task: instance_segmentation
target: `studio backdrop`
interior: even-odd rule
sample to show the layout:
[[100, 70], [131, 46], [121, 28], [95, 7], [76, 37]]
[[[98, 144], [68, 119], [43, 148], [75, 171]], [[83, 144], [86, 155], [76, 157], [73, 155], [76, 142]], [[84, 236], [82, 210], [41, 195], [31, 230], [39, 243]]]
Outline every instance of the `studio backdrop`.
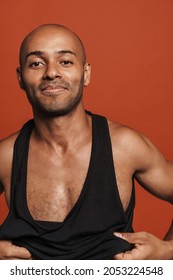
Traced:
[[[32, 112], [25, 95], [18, 85], [15, 71], [18, 64], [18, 53], [21, 41], [27, 33], [40, 24], [51, 23], [57, 23], [65, 25], [76, 32], [82, 39], [86, 48], [87, 60], [92, 64], [92, 77], [90, 86], [86, 88], [84, 93], [86, 108], [95, 113], [103, 115], [111, 120], [125, 124], [143, 133], [157, 146], [167, 159], [173, 161], [173, 0], [90, 0], [86, 1], [76, 0], [59, 1], [55, 0], [0, 0], [0, 32], [1, 36], [0, 43], [0, 139], [20, 129], [23, 123], [32, 117]], [[170, 224], [172, 217], [172, 206], [165, 202], [161, 201], [149, 194], [136, 183], [136, 204], [134, 222], [134, 227], [136, 231], [146, 230], [162, 238]], [[0, 223], [4, 220], [8, 212], [3, 195], [0, 199]]]

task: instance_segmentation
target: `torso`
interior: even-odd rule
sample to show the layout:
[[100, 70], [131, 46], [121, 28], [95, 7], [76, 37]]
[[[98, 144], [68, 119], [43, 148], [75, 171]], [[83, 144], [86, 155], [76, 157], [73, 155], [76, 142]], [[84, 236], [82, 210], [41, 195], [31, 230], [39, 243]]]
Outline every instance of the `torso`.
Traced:
[[[72, 149], [65, 152], [61, 151], [44, 150], [43, 153], [40, 148], [38, 153], [38, 145], [32, 146], [32, 140], [31, 140], [29, 156], [28, 164], [27, 185], [27, 200], [29, 209], [34, 219], [38, 220], [63, 221], [77, 200], [79, 196], [86, 177], [90, 159], [91, 147], [91, 143], [86, 143], [83, 148], [78, 148], [78, 152], [76, 154], [76, 150]], [[37, 150], [37, 157], [35, 157], [35, 150]]]
[[[44, 143], [37, 143], [32, 136], [31, 138], [28, 161], [27, 186], [27, 199], [28, 207], [32, 216], [35, 220], [50, 221], [63, 221], [76, 202], [79, 196], [86, 178], [91, 154], [91, 137], [89, 137], [87, 141], [78, 147], [71, 146], [71, 148], [66, 151], [49, 149]], [[120, 197], [124, 210], [126, 210], [130, 200], [132, 187], [132, 170], [124, 152], [118, 144], [118, 140], [114, 140], [112, 135], [117, 128], [117, 133], [118, 133], [120, 126], [109, 122], [110, 135], [113, 140], [112, 142], [114, 162], [116, 172], [116, 176]], [[17, 135], [17, 134], [6, 140], [5, 141], [7, 142], [0, 145], [0, 154], [2, 150], [5, 160], [5, 166], [0, 171], [0, 179], [4, 187], [7, 203], [9, 206], [10, 198], [11, 170], [13, 151], [13, 145]], [[5, 146], [8, 151], [8, 156], [3, 153]], [[35, 151], [37, 151], [37, 158], [35, 155]], [[76, 153], [76, 148], [78, 149], [78, 153]], [[57, 209], [61, 209], [61, 211], [57, 211]]]

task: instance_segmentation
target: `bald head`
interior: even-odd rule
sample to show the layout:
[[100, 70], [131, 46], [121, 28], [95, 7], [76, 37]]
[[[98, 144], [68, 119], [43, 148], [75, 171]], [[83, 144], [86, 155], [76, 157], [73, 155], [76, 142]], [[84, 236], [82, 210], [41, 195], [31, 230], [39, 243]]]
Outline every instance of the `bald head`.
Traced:
[[[72, 44], [77, 54], [80, 58], [83, 64], [87, 63], [86, 62], [86, 53], [82, 42], [80, 38], [72, 31], [66, 27], [62, 25], [56, 24], [46, 24], [44, 25], [39, 26], [30, 32], [24, 39], [22, 43], [20, 48], [20, 52], [19, 56], [20, 64], [22, 67], [24, 61], [25, 61], [27, 54], [32, 48], [33, 47], [34, 49], [33, 43], [36, 40], [41, 43], [42, 38], [47, 41], [52, 40], [53, 36], [58, 38], [58, 37], [64, 40], [64, 44], [66, 44], [66, 48], [69, 49]], [[45, 47], [40, 44], [40, 48]]]

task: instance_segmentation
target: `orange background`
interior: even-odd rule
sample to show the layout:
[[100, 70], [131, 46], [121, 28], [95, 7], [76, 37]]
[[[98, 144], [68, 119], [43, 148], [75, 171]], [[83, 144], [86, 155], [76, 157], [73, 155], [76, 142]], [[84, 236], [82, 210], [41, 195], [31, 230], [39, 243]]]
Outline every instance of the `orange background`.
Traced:
[[[173, 113], [173, 13], [173, 0], [91, 0], [85, 1], [77, 0], [67, 1], [49, 0], [0, 0], [0, 12], [1, 16], [0, 23], [0, 76], [1, 80], [0, 101], [0, 139], [19, 129], [23, 123], [32, 116], [31, 110], [24, 93], [20, 90], [16, 79], [15, 70], [18, 63], [18, 49], [23, 38], [27, 33], [38, 25], [46, 23], [58, 23], [68, 26], [80, 36], [86, 47], [88, 59], [92, 66], [92, 83], [85, 91], [85, 101], [87, 109], [106, 116], [111, 120], [121, 122], [140, 131], [149, 137], [168, 159], [173, 161], [173, 131], [172, 127]], [[162, 238], [169, 226], [172, 216], [172, 206], [165, 202], [159, 200], [148, 194], [136, 184], [136, 193], [137, 197], [134, 224], [135, 230], [146, 230]], [[5, 218], [7, 211], [3, 196], [0, 200], [0, 222]]]

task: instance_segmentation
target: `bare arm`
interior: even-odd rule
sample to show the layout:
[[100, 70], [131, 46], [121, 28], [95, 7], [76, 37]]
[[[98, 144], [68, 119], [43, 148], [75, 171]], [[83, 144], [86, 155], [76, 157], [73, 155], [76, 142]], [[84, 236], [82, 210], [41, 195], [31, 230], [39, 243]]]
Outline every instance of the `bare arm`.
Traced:
[[[112, 125], [110, 129], [114, 158], [116, 176], [120, 170], [120, 175], [121, 179], [124, 175], [130, 182], [133, 176], [134, 176], [141, 186], [149, 192], [155, 196], [168, 202], [173, 203], [173, 163], [165, 159], [161, 152], [156, 148], [148, 138], [141, 134], [127, 127], [115, 125], [115, 126]], [[126, 179], [126, 184], [124, 188], [124, 192], [127, 192], [128, 188], [128, 183]]]
[[139, 183], [142, 186], [149, 192], [155, 196], [159, 198], [169, 202], [173, 205], [173, 163], [165, 159], [163, 155], [160, 152], [148, 139], [143, 136], [144, 142], [144, 143], [143, 154], [139, 160], [138, 158], [138, 166], [136, 167], [135, 176], [136, 179]]
[[[151, 141], [144, 136], [134, 131], [127, 128], [122, 128], [117, 138], [116, 134], [116, 139], [119, 137], [118, 144], [119, 150], [122, 150], [120, 157], [120, 159], [124, 157], [124, 161], [123, 164], [124, 168], [129, 169], [129, 178], [134, 175], [136, 179], [140, 184], [143, 187], [149, 192], [155, 196], [168, 202], [173, 203], [173, 164], [165, 159], [163, 155], [158, 150], [151, 142]], [[125, 239], [131, 243], [134, 243], [135, 247], [132, 251], [121, 254], [115, 256], [115, 259], [173, 259], [173, 224], [169, 230], [164, 241], [151, 234], [145, 232], [131, 233], [118, 233], [117, 235]]]

